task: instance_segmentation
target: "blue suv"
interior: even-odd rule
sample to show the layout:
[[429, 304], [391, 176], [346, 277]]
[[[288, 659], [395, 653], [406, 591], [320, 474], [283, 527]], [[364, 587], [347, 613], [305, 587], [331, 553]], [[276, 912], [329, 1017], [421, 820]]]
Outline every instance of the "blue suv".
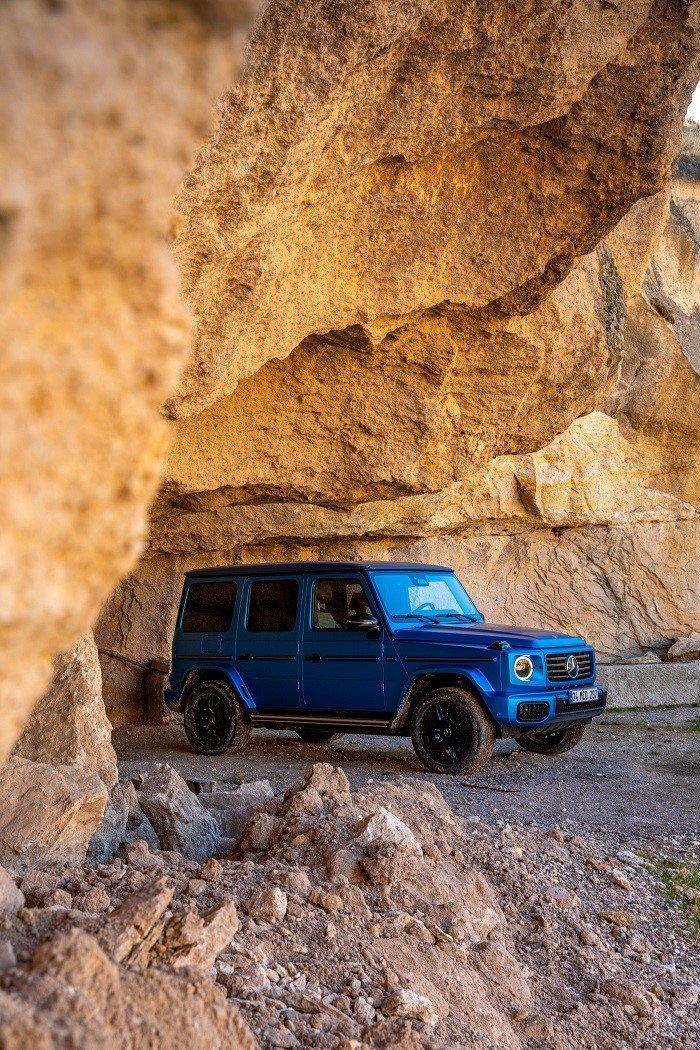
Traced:
[[295, 731], [304, 742], [331, 743], [343, 732], [410, 736], [419, 759], [431, 771], [456, 774], [476, 771], [490, 758], [497, 737], [512, 736], [527, 750], [554, 756], [579, 743], [586, 725], [605, 708], [605, 692], [595, 684], [595, 653], [582, 638], [548, 631], [487, 624], [450, 567], [372, 562], [300, 562], [224, 567], [190, 571], [186, 575], [173, 644], [173, 661], [166, 701], [171, 708], [184, 712], [186, 734], [195, 751], [212, 756], [243, 748], [255, 726]]

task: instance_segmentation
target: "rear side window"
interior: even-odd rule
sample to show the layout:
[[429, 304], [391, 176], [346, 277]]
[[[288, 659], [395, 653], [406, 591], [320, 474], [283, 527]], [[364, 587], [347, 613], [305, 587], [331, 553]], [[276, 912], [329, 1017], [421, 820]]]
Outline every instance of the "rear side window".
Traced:
[[218, 633], [228, 631], [231, 625], [237, 592], [237, 584], [231, 580], [224, 582], [204, 582], [191, 584], [188, 591], [180, 630], [185, 632]]
[[299, 587], [297, 580], [260, 580], [252, 583], [250, 590], [250, 597], [247, 622], [247, 630], [253, 632], [284, 632], [294, 630], [296, 621]]

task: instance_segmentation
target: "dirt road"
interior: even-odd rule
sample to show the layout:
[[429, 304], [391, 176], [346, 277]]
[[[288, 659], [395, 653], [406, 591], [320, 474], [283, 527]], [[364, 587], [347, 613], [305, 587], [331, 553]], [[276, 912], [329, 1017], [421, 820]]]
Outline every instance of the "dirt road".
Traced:
[[665, 856], [700, 856], [700, 708], [608, 714], [604, 722], [589, 727], [580, 746], [562, 757], [548, 758], [521, 751], [513, 741], [498, 742], [496, 754], [486, 768], [473, 778], [441, 776], [427, 773], [419, 763], [408, 740], [347, 735], [331, 746], [304, 745], [291, 733], [255, 732], [244, 754], [209, 758], [191, 752], [181, 726], [129, 727], [114, 732], [122, 777], [129, 777], [158, 761], [169, 761], [189, 781], [220, 781], [268, 779], [278, 793], [295, 781], [312, 762], [326, 760], [344, 768], [354, 789], [372, 780], [407, 775], [434, 780], [456, 814], [466, 818], [512, 821], [546, 828], [555, 825], [596, 838]]

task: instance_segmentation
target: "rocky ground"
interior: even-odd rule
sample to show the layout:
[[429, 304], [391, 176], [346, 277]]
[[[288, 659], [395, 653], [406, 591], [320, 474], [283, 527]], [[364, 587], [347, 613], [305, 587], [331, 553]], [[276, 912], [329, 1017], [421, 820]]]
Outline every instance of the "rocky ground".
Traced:
[[[618, 828], [593, 819], [584, 828], [573, 807], [562, 813], [552, 792], [549, 814], [528, 811], [530, 789], [515, 793], [537, 774], [543, 759], [496, 758], [467, 794], [459, 779], [420, 777], [375, 764], [372, 778], [325, 763], [308, 766], [301, 779], [295, 768], [308, 757], [278, 764], [272, 780], [234, 782], [231, 758], [227, 780], [189, 778], [194, 794], [171, 765], [139, 761], [128, 751], [121, 762], [126, 828], [116, 855], [107, 861], [5, 873], [0, 880], [0, 1038], [4, 1047], [195, 1046], [342, 1047], [695, 1047], [699, 1039], [700, 958], [697, 949], [699, 889], [680, 890], [671, 900], [664, 882], [670, 876], [665, 860], [687, 864], [687, 873], [698, 872], [691, 802], [677, 799], [669, 819], [677, 821], [676, 840], [629, 842], [634, 826], [630, 812]], [[697, 762], [697, 734], [667, 727], [662, 732], [676, 739], [676, 751]], [[617, 759], [633, 773], [639, 756], [630, 742]], [[572, 754], [569, 764], [569, 790], [584, 783]], [[92, 857], [116, 846], [116, 839], [92, 843]], [[589, 762], [596, 753], [596, 733], [580, 753]], [[279, 739], [287, 758], [298, 755], [290, 740]], [[635, 807], [626, 796], [620, 809], [644, 809], [642, 791]], [[661, 840], [663, 830], [653, 812], [649, 820]], [[608, 724], [601, 729], [613, 737], [622, 727]], [[237, 781], [244, 777], [241, 760], [235, 760]]]
[[700, 708], [662, 708], [643, 711], [609, 712], [604, 720], [589, 727], [580, 746], [555, 760], [524, 752], [512, 741], [498, 741], [495, 757], [476, 777], [436, 778], [424, 770], [407, 739], [348, 735], [325, 748], [301, 743], [294, 734], [256, 730], [243, 754], [214, 759], [193, 753], [180, 726], [125, 727], [113, 734], [122, 776], [132, 776], [157, 761], [168, 761], [190, 782], [270, 779], [276, 791], [285, 790], [309, 764], [322, 758], [342, 766], [354, 790], [374, 779], [408, 775], [438, 786], [454, 812], [461, 816], [524, 821], [545, 829], [556, 823], [603, 842], [610, 850], [622, 844], [635, 848], [664, 849], [676, 845], [691, 850], [700, 838], [700, 805], [697, 800], [697, 784], [700, 773], [700, 733], [692, 731], [700, 724]]

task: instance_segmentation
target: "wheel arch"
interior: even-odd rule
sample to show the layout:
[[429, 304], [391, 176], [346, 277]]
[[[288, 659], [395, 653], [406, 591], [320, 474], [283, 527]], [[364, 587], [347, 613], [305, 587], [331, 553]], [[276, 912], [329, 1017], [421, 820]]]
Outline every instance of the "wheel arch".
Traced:
[[493, 690], [489, 682], [478, 669], [456, 668], [448, 671], [443, 668], [431, 668], [422, 670], [416, 673], [405, 688], [400, 705], [390, 727], [390, 731], [399, 733], [408, 727], [412, 712], [420, 700], [435, 689], [450, 686], [465, 689], [475, 696], [491, 722], [498, 737], [502, 736], [502, 728], [493, 716], [485, 696]]
[[225, 668], [215, 665], [203, 665], [189, 671], [183, 684], [180, 703], [180, 712], [184, 711], [188, 696], [194, 687], [206, 681], [222, 681], [231, 687], [246, 711], [251, 715], [257, 710], [254, 700], [244, 681], [235, 668]]

